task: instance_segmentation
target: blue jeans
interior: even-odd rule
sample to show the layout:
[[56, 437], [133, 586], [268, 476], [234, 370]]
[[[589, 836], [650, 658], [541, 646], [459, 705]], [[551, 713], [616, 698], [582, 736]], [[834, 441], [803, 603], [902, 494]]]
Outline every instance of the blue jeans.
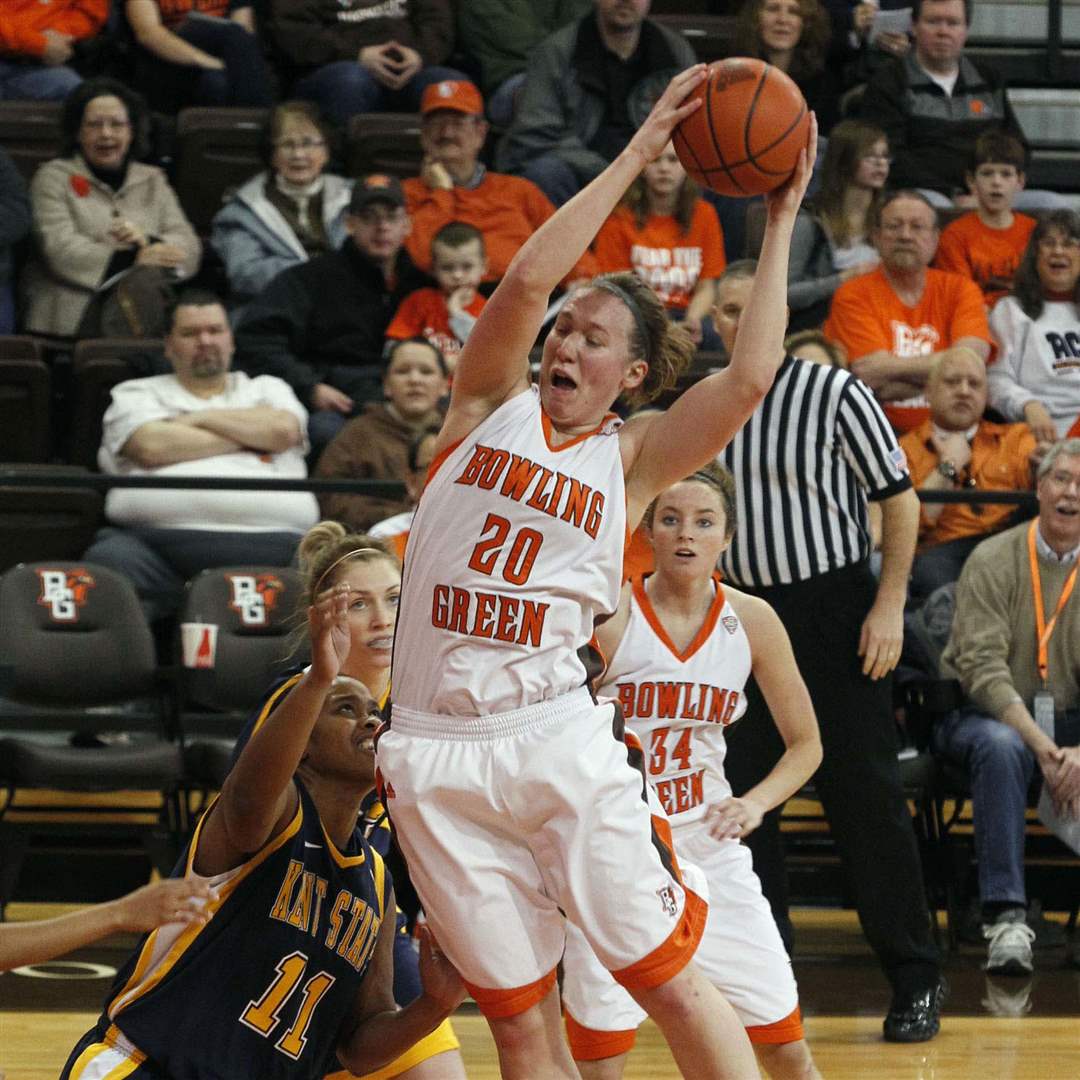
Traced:
[[1006, 903], [1021, 907], [1027, 906], [1023, 864], [1027, 794], [1036, 769], [1036, 759], [1014, 728], [969, 708], [952, 713], [934, 731], [935, 750], [963, 767], [968, 774], [971, 791], [980, 898], [982, 903]]
[[389, 111], [418, 112], [423, 91], [428, 85], [446, 80], [464, 80], [468, 77], [455, 69], [437, 66], [423, 67], [401, 90], [393, 91], [380, 84], [370, 72], [355, 60], [329, 62], [296, 82], [294, 92], [296, 97], [314, 101], [326, 117], [338, 125], [346, 123], [351, 116], [359, 113]]
[[0, 59], [0, 100], [62, 100], [83, 80], [73, 69], [62, 65], [47, 66], [34, 62], [23, 62]]

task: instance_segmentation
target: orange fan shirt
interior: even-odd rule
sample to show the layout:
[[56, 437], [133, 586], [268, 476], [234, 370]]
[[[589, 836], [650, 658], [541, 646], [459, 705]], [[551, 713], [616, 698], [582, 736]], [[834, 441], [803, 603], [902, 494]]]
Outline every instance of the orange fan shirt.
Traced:
[[4, 0], [0, 5], [0, 54], [9, 54], [13, 57], [42, 57], [46, 42], [44, 31], [48, 29], [80, 40], [92, 37], [103, 30], [109, 13], [109, 0], [66, 0], [62, 2], [44, 3], [39, 0]]
[[934, 264], [939, 269], [958, 273], [975, 281], [982, 291], [988, 308], [1011, 291], [1013, 279], [1036, 223], [1035, 219], [1015, 212], [1012, 225], [1006, 229], [993, 229], [983, 223], [975, 211], [955, 220], [942, 231]]
[[[961, 476], [972, 479], [976, 490], [993, 491], [1029, 490], [1032, 485], [1031, 455], [1036, 446], [1036, 440], [1028, 425], [1023, 423], [1006, 424], [981, 421], [971, 443], [971, 460]], [[936, 521], [931, 521], [925, 513], [929, 504], [921, 503], [919, 534], [919, 550], [964, 537], [995, 532], [1005, 527], [1017, 508], [1012, 504], [974, 504], [962, 503], [946, 503]], [[928, 420], [899, 439], [906, 456], [913, 485], [918, 489], [939, 465], [940, 459], [931, 442], [932, 423]]]
[[[957, 274], [934, 269], [927, 269], [924, 290], [917, 305], [909, 307], [902, 302], [880, 268], [842, 284], [834, 295], [829, 316], [823, 328], [826, 337], [843, 346], [851, 362], [879, 351], [886, 351], [900, 357], [925, 356], [949, 347], [961, 338], [972, 337], [990, 342], [990, 336], [985, 305], [980, 291], [974, 282]], [[925, 397], [921, 392], [907, 399], [882, 404], [887, 417], [898, 431], [907, 432], [929, 417], [929, 411]]]
[[714, 208], [701, 198], [695, 205], [688, 230], [684, 233], [675, 218], [669, 215], [650, 215], [640, 229], [633, 214], [627, 207], [618, 207], [601, 228], [593, 244], [593, 250], [600, 273], [632, 270], [652, 287], [667, 308], [685, 311], [698, 280], [719, 278], [726, 265], [722, 230]]
[[[457, 338], [450, 326], [448, 309], [444, 295], [439, 288], [430, 287], [417, 290], [407, 296], [401, 303], [384, 336], [391, 339], [404, 339], [422, 337], [440, 349], [446, 359], [448, 365], [452, 370], [464, 343]], [[478, 293], [465, 309], [468, 314], [478, 317], [486, 302], [484, 297]]]

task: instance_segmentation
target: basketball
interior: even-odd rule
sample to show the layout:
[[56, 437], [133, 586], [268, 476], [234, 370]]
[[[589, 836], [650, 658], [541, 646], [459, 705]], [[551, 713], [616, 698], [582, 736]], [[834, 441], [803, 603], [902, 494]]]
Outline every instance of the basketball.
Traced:
[[808, 107], [797, 85], [786, 73], [760, 59], [736, 57], [714, 62], [709, 67], [707, 77], [689, 96], [702, 98], [704, 104], [675, 128], [673, 142], [677, 155], [690, 176], [700, 184], [724, 195], [747, 197], [768, 192], [788, 180], [807, 141], [810, 120]]

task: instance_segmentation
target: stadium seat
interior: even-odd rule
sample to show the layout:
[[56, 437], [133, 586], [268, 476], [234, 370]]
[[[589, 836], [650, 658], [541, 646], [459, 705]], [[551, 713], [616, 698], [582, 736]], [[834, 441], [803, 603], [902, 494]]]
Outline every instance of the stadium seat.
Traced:
[[43, 349], [32, 337], [0, 337], [0, 461], [39, 463], [49, 459], [51, 433], [50, 424], [52, 381], [50, 369], [43, 359]]
[[653, 14], [654, 21], [683, 35], [693, 47], [699, 61], [708, 63], [734, 55], [735, 15], [671, 14]]
[[420, 144], [420, 115], [412, 113], [361, 113], [350, 118], [347, 132], [345, 154], [347, 176], [357, 177], [371, 173], [388, 173], [402, 179], [419, 175], [423, 154]]
[[95, 468], [102, 435], [102, 419], [109, 404], [112, 387], [125, 380], [155, 374], [168, 373], [171, 369], [161, 352], [161, 342], [154, 339], [121, 339], [99, 338], [80, 341], [76, 344], [72, 362], [72, 399], [66, 449], [67, 459], [74, 465]]
[[174, 186], [181, 204], [193, 227], [203, 236], [209, 233], [211, 221], [231, 191], [264, 168], [260, 147], [262, 132], [269, 114], [265, 108], [192, 107], [181, 110], [177, 118], [175, 175]]
[[[290, 657], [289, 631], [298, 624], [304, 581], [293, 568], [261, 566], [237, 566], [205, 570], [189, 582], [180, 614], [179, 671], [177, 682], [179, 727], [187, 744], [184, 755], [189, 779], [206, 790], [220, 787], [230, 760], [233, 742], [274, 681], [288, 670], [307, 661], [307, 639]], [[193, 742], [190, 736], [205, 736]]]
[[60, 125], [61, 103], [52, 101], [32, 101], [4, 100], [0, 103], [0, 143], [9, 154], [28, 184], [39, 165], [60, 155], [62, 137]]
[[[0, 908], [12, 897], [30, 837], [59, 830], [138, 837], [155, 867], [166, 874], [177, 857], [184, 828], [180, 795], [183, 767], [180, 746], [168, 738], [168, 710], [156, 664], [153, 638], [132, 585], [117, 572], [82, 561], [21, 563], [0, 576], [0, 729], [8, 735], [0, 741], [0, 780], [8, 790], [0, 815]], [[78, 802], [78, 795], [140, 791], [153, 797], [151, 810], [143, 804], [135, 814], [120, 802], [107, 806], [107, 818]], [[58, 801], [29, 793], [64, 792], [71, 798]]]

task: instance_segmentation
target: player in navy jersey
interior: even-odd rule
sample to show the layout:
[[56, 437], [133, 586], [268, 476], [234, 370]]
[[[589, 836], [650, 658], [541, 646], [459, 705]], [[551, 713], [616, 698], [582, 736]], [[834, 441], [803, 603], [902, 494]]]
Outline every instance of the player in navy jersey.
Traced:
[[[463, 992], [459, 976], [428, 940], [422, 940], [420, 966], [425, 990], [400, 1011], [392, 998], [395, 927], [393, 889], [381, 857], [365, 840], [357, 823], [361, 801], [370, 784], [377, 703], [367, 686], [347, 673], [357, 623], [374, 651], [389, 650], [388, 633], [365, 618], [365, 600], [350, 580], [328, 580], [307, 614], [313, 663], [273, 695], [217, 798], [203, 816], [183, 862], [183, 875], [205, 879], [212, 891], [205, 922], [161, 927], [147, 936], [118, 977], [98, 1025], [74, 1048], [61, 1080], [222, 1080], [318, 1080], [341, 1064], [358, 1076], [381, 1069], [439, 1026], [460, 1002]], [[366, 562], [363, 552], [353, 552], [346, 563]]]

